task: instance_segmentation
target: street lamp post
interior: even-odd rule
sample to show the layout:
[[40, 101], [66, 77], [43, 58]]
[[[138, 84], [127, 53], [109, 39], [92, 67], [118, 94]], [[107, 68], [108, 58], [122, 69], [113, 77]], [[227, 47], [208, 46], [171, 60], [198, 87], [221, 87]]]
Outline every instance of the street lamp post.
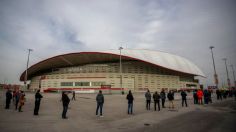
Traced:
[[234, 86], [236, 89], [236, 83], [235, 76], [234, 69], [233, 65], [230, 65], [232, 69], [233, 73], [234, 82]]
[[218, 88], [218, 77], [216, 71], [214, 57], [212, 48], [213, 50], [214, 46], [210, 46], [212, 57], [214, 70], [214, 77], [216, 88]]
[[227, 59], [225, 58], [222, 59], [226, 62], [225, 63], [226, 68], [227, 78], [228, 88], [230, 88], [230, 81], [228, 72], [227, 63], [226, 64]]
[[121, 94], [124, 94], [122, 83], [122, 62], [121, 51], [123, 48], [124, 47], [119, 47], [120, 53], [120, 82]]
[[28, 49], [28, 57], [27, 61], [26, 70], [24, 82], [25, 88], [27, 87], [27, 80], [28, 72], [28, 68], [29, 60], [30, 52], [34, 50], [32, 49]]

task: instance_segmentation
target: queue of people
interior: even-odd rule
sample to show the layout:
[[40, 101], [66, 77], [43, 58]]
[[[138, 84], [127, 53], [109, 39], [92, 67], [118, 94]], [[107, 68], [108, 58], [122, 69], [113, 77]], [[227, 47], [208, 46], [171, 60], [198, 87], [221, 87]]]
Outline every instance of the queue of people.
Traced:
[[[204, 89], [206, 90], [194, 90], [193, 93], [193, 98], [194, 104], [199, 104], [201, 105], [206, 104], [213, 103], [212, 99], [212, 95], [213, 91], [212, 90], [208, 90]], [[220, 100], [225, 99], [229, 97], [229, 98], [234, 96], [234, 97], [236, 101], [236, 90], [221, 90], [217, 89], [215, 93], [216, 93], [216, 97], [218, 97], [215, 99]]]
[[229, 97], [233, 97], [233, 95], [236, 101], [236, 90], [235, 89], [233, 90], [220, 90], [218, 89], [216, 90], [217, 100], [227, 99], [225, 98]]
[[[170, 90], [166, 95], [164, 88], [160, 93], [160, 95], [156, 90], [153, 95], [153, 97], [149, 89], [145, 94], [146, 104], [146, 108], [147, 110], [151, 110], [151, 105], [150, 107], [151, 102], [151, 98], [153, 98], [154, 104], [154, 110], [156, 111], [158, 107], [158, 111], [162, 110], [161, 109], [160, 104], [161, 101], [162, 108], [165, 108], [165, 101], [167, 97], [169, 104], [169, 109], [175, 109], [174, 99], [174, 91]], [[26, 100], [24, 91], [14, 91], [12, 95], [12, 91], [8, 89], [6, 93], [6, 104], [5, 109], [9, 109], [10, 107], [11, 102], [12, 98], [15, 105], [15, 110], [18, 110], [19, 112], [23, 112], [22, 110]], [[212, 103], [212, 91], [208, 90], [204, 90], [198, 89], [200, 90], [194, 90], [193, 93], [193, 103], [201, 105], [205, 104]], [[96, 97], [97, 106], [96, 109], [96, 115], [100, 117], [103, 117], [103, 111], [104, 99], [105, 101], [103, 94], [101, 90], [100, 89]], [[68, 92], [64, 91], [62, 93], [62, 97], [61, 99], [63, 108], [62, 115], [62, 119], [67, 119], [68, 117], [66, 116], [70, 101], [70, 99], [68, 96]], [[236, 90], [228, 91], [224, 91], [216, 90], [217, 100], [222, 100], [222, 95], [224, 97], [223, 98], [232, 97], [234, 96], [236, 101]], [[34, 115], [38, 115], [40, 104], [40, 102], [43, 97], [40, 93], [40, 89], [39, 91], [38, 89], [35, 95], [35, 100]], [[128, 102], [128, 114], [133, 114], [133, 105], [134, 97], [131, 91], [130, 89], [126, 97], [126, 98]], [[188, 107], [187, 99], [187, 95], [186, 91], [182, 90], [180, 94], [182, 101], [182, 107]], [[75, 100], [75, 92], [73, 92], [73, 95], [72, 100]]]
[[22, 112], [22, 109], [24, 105], [26, 98], [25, 100], [25, 95], [24, 91], [18, 91], [20, 90], [12, 92], [9, 88], [6, 93], [6, 104], [5, 109], [9, 109], [10, 108], [11, 100], [13, 100], [13, 102], [15, 105], [15, 110], [19, 110], [17, 111]]

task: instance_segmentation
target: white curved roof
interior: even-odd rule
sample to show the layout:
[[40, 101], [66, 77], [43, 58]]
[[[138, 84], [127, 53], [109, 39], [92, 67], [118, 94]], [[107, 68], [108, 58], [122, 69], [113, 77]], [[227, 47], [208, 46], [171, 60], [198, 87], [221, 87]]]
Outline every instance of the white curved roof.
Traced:
[[[118, 50], [109, 50], [105, 51], [85, 52], [80, 52], [65, 54], [60, 55], [52, 57], [37, 63], [31, 66], [27, 71], [27, 79], [40, 74], [43, 72], [51, 71], [54, 68], [59, 68], [64, 67], [75, 66], [83, 64], [95, 63], [100, 62], [115, 60], [119, 60], [120, 51]], [[205, 77], [205, 76], [201, 70], [194, 64], [188, 60], [182, 57], [168, 53], [156, 51], [148, 50], [123, 49], [122, 52], [123, 59], [126, 59], [137, 60], [152, 64], [158, 66], [172, 70], [184, 73]], [[23, 81], [26, 73], [26, 71], [25, 71], [20, 75], [20, 80]]]
[[[198, 75], [204, 77], [205, 77], [204, 73], [194, 64], [188, 60], [182, 57], [172, 54], [158, 51], [146, 50], [142, 50], [126, 49], [122, 49], [121, 54], [123, 55], [121, 56], [126, 56], [134, 58], [151, 63], [159, 66], [167, 68], [173, 70], [191, 74]], [[102, 51], [103, 53], [107, 53], [120, 55], [120, 51], [118, 50], [108, 50], [106, 51]]]

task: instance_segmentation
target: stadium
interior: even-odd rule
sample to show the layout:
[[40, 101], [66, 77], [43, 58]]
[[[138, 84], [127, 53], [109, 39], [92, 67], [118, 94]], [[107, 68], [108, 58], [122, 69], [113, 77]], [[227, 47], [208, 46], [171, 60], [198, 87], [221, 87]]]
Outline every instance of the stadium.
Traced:
[[[149, 50], [144, 50], [124, 49], [122, 50], [113, 50], [90, 52], [82, 52], [59, 55], [42, 61], [35, 64], [28, 68], [27, 73], [27, 78], [30, 82], [29, 87], [30, 90], [37, 90], [39, 89], [44, 92], [55, 91], [70, 90], [68, 91], [75, 90], [76, 92], [87, 93], [95, 93], [99, 90], [108, 91], [106, 92], [114, 93], [127, 92], [127, 90], [131, 90], [134, 92], [142, 92], [148, 89], [152, 92], [156, 91], [160, 91], [163, 89], [168, 90], [193, 89], [200, 88], [199, 81], [194, 77], [198, 76], [205, 77], [204, 73], [194, 64], [185, 58], [172, 54], [164, 52]], [[25, 81], [26, 70], [20, 75], [20, 81]]]

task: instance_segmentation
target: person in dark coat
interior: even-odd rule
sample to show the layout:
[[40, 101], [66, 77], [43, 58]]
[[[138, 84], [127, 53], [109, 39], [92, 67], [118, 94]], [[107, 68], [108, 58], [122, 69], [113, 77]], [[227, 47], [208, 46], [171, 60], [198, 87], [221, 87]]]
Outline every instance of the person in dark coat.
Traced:
[[174, 101], [174, 95], [172, 91], [170, 90], [168, 94], [167, 93], [167, 97], [169, 101], [169, 110], [170, 108], [174, 109], [174, 104], [173, 99]]
[[103, 111], [102, 113], [104, 101], [104, 97], [101, 90], [99, 90], [99, 92], [96, 97], [97, 105], [96, 114], [98, 117], [98, 111], [100, 108], [100, 117], [103, 117]]
[[8, 89], [6, 93], [6, 104], [5, 109], [9, 109], [12, 97], [12, 94], [10, 90]]
[[75, 97], [75, 91], [73, 91], [72, 94], [72, 99], [70, 100], [76, 100]]
[[223, 92], [222, 90], [218, 91], [220, 92], [219, 97], [220, 100], [222, 100]]
[[68, 98], [67, 92], [62, 92], [62, 98], [63, 108], [62, 117], [63, 119], [67, 119], [67, 116], [66, 115], [70, 101], [69, 96]]
[[145, 92], [146, 104], [146, 109], [149, 110], [150, 110], [151, 96], [151, 94], [149, 90], [147, 90], [146, 94]]
[[229, 90], [229, 97], [233, 97], [233, 91], [231, 90]]
[[156, 112], [156, 103], [158, 106], [158, 111], [160, 111], [160, 98], [161, 98], [157, 91], [153, 94], [154, 104], [154, 108]]
[[205, 89], [203, 93], [204, 97], [204, 104], [208, 104], [209, 100], [209, 95], [208, 90]]
[[165, 108], [165, 106], [166, 94], [164, 90], [165, 89], [163, 89], [160, 94], [161, 99], [162, 103], [162, 108]]
[[233, 91], [233, 94], [236, 102], [236, 87]]
[[133, 102], [134, 98], [132, 94], [131, 90], [129, 90], [129, 94], [128, 92], [126, 99], [128, 100], [128, 114], [133, 114]]
[[193, 90], [193, 94], [194, 104], [198, 104], [198, 101], [197, 90]]
[[187, 97], [186, 99], [187, 95], [186, 92], [184, 90], [181, 92], [182, 102], [182, 107], [184, 106], [184, 102], [186, 107], [188, 106], [187, 103]]
[[15, 100], [16, 90], [14, 90], [12, 96], [13, 94], [12, 100], [14, 104]]
[[18, 108], [18, 106], [21, 94], [19, 90], [17, 92], [16, 90], [15, 97], [15, 110], [19, 109]]
[[222, 93], [224, 99], [227, 99], [227, 91], [225, 90], [223, 90]]
[[198, 104], [197, 89], [196, 89], [194, 90], [193, 91], [193, 102], [194, 104]]
[[216, 90], [217, 100], [221, 99], [220, 98], [220, 94], [221, 94], [219, 89]]
[[42, 98], [44, 97], [40, 94], [40, 90], [37, 90], [36, 94], [35, 95], [35, 102], [34, 115], [38, 115], [38, 113], [40, 105], [41, 98]]
[[208, 90], [208, 102], [211, 103], [212, 103], [212, 99], [211, 94], [212, 96], [212, 91], [210, 90]]

